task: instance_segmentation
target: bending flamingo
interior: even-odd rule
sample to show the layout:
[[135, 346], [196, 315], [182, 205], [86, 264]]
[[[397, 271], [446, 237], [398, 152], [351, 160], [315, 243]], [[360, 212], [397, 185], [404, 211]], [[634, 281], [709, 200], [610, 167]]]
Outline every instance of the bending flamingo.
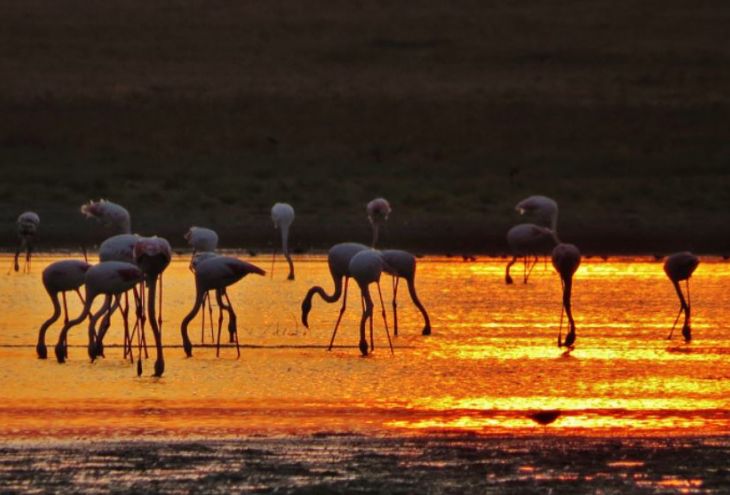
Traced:
[[19, 264], [18, 259], [21, 252], [24, 248], [26, 253], [24, 271], [29, 273], [32, 254], [35, 239], [40, 222], [39, 214], [31, 211], [27, 211], [19, 215], [16, 222], [18, 235], [20, 239], [20, 243], [16, 250], [14, 260], [14, 271], [19, 271]]
[[[289, 266], [289, 271], [288, 280], [295, 280], [294, 267], [288, 247], [288, 239], [289, 229], [295, 218], [295, 213], [293, 207], [286, 203], [275, 203], [272, 208], [271, 215], [275, 228], [279, 228], [281, 232], [282, 245], [282, 249]], [[273, 260], [272, 262], [272, 277], [273, 275]]]
[[562, 310], [561, 313], [561, 325], [558, 337], [558, 347], [565, 347], [573, 349], [576, 338], [575, 324], [573, 318], [571, 304], [572, 282], [573, 276], [580, 264], [581, 260], [581, 256], [577, 247], [571, 244], [560, 243], [554, 248], [552, 254], [552, 264], [560, 276], [563, 290], [563, 299], [562, 304], [569, 321], [569, 330], [565, 337], [565, 341], [562, 341]]
[[348, 243], [337, 244], [331, 247], [328, 253], [328, 265], [334, 284], [334, 291], [331, 295], [327, 294], [323, 288], [319, 286], [315, 286], [310, 288], [302, 302], [301, 309], [302, 310], [301, 321], [306, 328], [309, 328], [308, 321], [308, 316], [312, 308], [312, 302], [314, 295], [319, 295], [326, 303], [333, 303], [338, 301], [343, 294], [343, 278], [344, 280], [344, 293], [343, 302], [333, 332], [333, 337], [328, 350], [331, 350], [336, 332], [346, 308], [348, 283], [351, 275], [349, 269], [350, 262], [356, 254], [370, 248], [360, 243]]
[[[370, 350], [374, 351], [373, 326], [373, 321], [372, 317], [373, 309], [373, 303], [368, 286], [374, 282], [377, 286], [380, 298], [386, 333], [392, 354], [393, 350], [392, 343], [390, 339], [380, 287], [380, 277], [384, 269], [385, 262], [382, 256], [378, 251], [372, 250], [364, 250], [356, 254], [349, 263], [349, 271], [360, 287], [363, 304], [363, 312], [360, 324], [360, 337], [359, 348], [363, 356], [367, 356], [368, 352], [368, 346], [365, 334], [365, 324], [369, 319], [370, 327]], [[334, 340], [334, 333], [331, 340]]]
[[392, 210], [388, 201], [382, 197], [371, 200], [367, 205], [366, 208], [368, 219], [372, 227], [373, 232], [372, 247], [375, 248], [379, 237], [379, 228], [387, 221], [388, 217]]
[[87, 270], [84, 282], [86, 295], [83, 309], [80, 315], [76, 318], [67, 322], [61, 330], [55, 349], [56, 357], [59, 363], [65, 362], [67, 351], [66, 347], [67, 335], [70, 329], [83, 322], [90, 313], [91, 307], [96, 297], [100, 295], [106, 296], [102, 309], [93, 315], [89, 323], [89, 355], [93, 361], [97, 355], [96, 348], [96, 335], [95, 326], [98, 319], [111, 308], [111, 298], [118, 296], [133, 288], [137, 284], [143, 280], [144, 274], [137, 266], [129, 263], [111, 261], [103, 262], [91, 267]]
[[[250, 273], [261, 275], [266, 274], [263, 270], [250, 263], [229, 256], [217, 256], [201, 262], [197, 265], [195, 272], [196, 286], [196, 297], [194, 305], [190, 312], [183, 320], [181, 326], [181, 333], [185, 352], [188, 357], [192, 357], [192, 345], [188, 336], [187, 328], [190, 322], [197, 314], [201, 307], [206, 293], [211, 290], [215, 290], [219, 306], [227, 311], [229, 315], [229, 324], [228, 328], [231, 338], [235, 339], [238, 357], [240, 353], [237, 332], [237, 321], [236, 316], [226, 292], [227, 287], [237, 282]], [[219, 330], [218, 339], [217, 355], [219, 354], [220, 342], [220, 332]]]
[[[689, 343], [692, 339], [690, 323], [691, 313], [691, 306], [689, 284], [689, 280], [699, 264], [699, 258], [689, 252], [680, 252], [670, 255], [666, 260], [664, 266], [664, 271], [672, 283], [678, 296], [680, 303], [680, 308], [671, 330], [666, 339], [671, 339], [675, 327], [682, 312], [685, 312], [685, 317], [682, 332], [685, 342]], [[685, 301], [679, 282], [686, 281], [687, 297]]]
[[381, 255], [385, 263], [384, 270], [389, 274], [393, 276], [393, 300], [392, 304], [394, 319], [394, 335], [398, 336], [397, 299], [397, 291], [400, 278], [405, 279], [407, 283], [409, 292], [411, 299], [423, 316], [425, 323], [422, 331], [422, 335], [431, 335], [431, 328], [429, 315], [417, 296], [415, 285], [416, 257], [410, 253], [400, 250], [382, 250]]
[[63, 260], [52, 263], [43, 271], [42, 278], [44, 286], [50, 297], [53, 305], [53, 313], [40, 327], [36, 349], [39, 359], [47, 359], [47, 348], [45, 342], [45, 336], [48, 328], [61, 316], [61, 305], [57, 294], [61, 293], [63, 302], [64, 324], [69, 321], [66, 297], [66, 291], [75, 291], [83, 302], [79, 289], [84, 283], [86, 273], [92, 265], [80, 260]]
[[[560, 242], [557, 237], [558, 205], [553, 199], [539, 195], [533, 195], [521, 201], [515, 206], [515, 210], [521, 214], [531, 214], [541, 225], [530, 223], [520, 224], [510, 229], [507, 235], [507, 241], [513, 256], [506, 268], [505, 281], [508, 285], [513, 283], [510, 273], [510, 269], [519, 256], [523, 258], [523, 283], [527, 283], [530, 274], [538, 260], [538, 255], [550, 252], [555, 245]], [[528, 259], [534, 257], [532, 261]]]

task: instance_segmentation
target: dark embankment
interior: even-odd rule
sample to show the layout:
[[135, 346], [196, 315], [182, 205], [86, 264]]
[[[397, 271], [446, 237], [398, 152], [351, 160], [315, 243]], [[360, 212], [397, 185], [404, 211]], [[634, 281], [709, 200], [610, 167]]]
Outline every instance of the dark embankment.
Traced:
[[0, 37], [0, 197], [3, 246], [14, 244], [13, 219], [25, 208], [42, 214], [42, 247], [70, 246], [102, 236], [77, 214], [82, 201], [101, 196], [122, 203], [132, 212], [134, 231], [161, 234], [181, 246], [182, 234], [191, 223], [217, 228], [225, 246], [268, 247], [277, 241], [267, 213], [275, 201], [290, 201], [298, 211], [291, 242], [299, 249], [320, 249], [340, 240], [369, 240], [363, 204], [376, 195], [388, 196], [395, 210], [383, 236], [384, 245], [439, 251], [503, 251], [507, 227], [520, 220], [511, 207], [526, 194], [541, 193], [555, 197], [561, 205], [561, 237], [594, 252], [670, 251], [678, 248], [720, 252], [730, 249], [730, 46], [727, 42], [730, 8], [728, 2], [609, 2], [596, 0], [490, 5], [478, 1], [420, 2], [404, 7], [388, 3], [316, 2], [151, 2], [120, 0], [106, 2], [30, 0], [5, 6]]

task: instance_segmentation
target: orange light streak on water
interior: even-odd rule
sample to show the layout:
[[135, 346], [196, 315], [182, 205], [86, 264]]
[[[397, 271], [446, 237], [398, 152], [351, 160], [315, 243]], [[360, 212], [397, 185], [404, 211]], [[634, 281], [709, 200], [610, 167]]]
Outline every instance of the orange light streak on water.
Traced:
[[[361, 359], [356, 348], [360, 313], [356, 292], [350, 292], [349, 306], [336, 341], [342, 346], [329, 353], [325, 349], [340, 305], [315, 300], [308, 331], [299, 321], [300, 300], [313, 283], [332, 289], [325, 260], [321, 257], [297, 259], [297, 281], [287, 282], [281, 269], [274, 278], [249, 276], [228, 291], [239, 316], [239, 336], [245, 347], [239, 361], [233, 348], [225, 348], [218, 360], [213, 349], [195, 347], [193, 359], [185, 359], [180, 344], [179, 323], [192, 305], [194, 290], [187, 257], [177, 257], [165, 274], [163, 329], [167, 367], [164, 378], [151, 379], [152, 361], [144, 362], [145, 376], [136, 379], [134, 367], [121, 359], [121, 348], [109, 347], [103, 360], [91, 365], [86, 357], [85, 326], [72, 330], [68, 363], [35, 359], [36, 329], [52, 310], [39, 278], [42, 268], [59, 257], [39, 256], [30, 275], [13, 274], [0, 278], [0, 379], [4, 395], [0, 407], [0, 437], [21, 439], [45, 435], [60, 437], [233, 436], [261, 433], [290, 434], [330, 431], [389, 434], [474, 432], [479, 434], [656, 435], [716, 434], [730, 432], [730, 312], [730, 265], [705, 258], [692, 279], [694, 343], [665, 340], [679, 304], [659, 262], [647, 259], [584, 260], [575, 278], [574, 307], [578, 332], [577, 349], [567, 357], [555, 346], [560, 314], [560, 283], [550, 266], [537, 265], [528, 285], [504, 286], [504, 260], [487, 260], [468, 263], [441, 258], [420, 259], [416, 286], [432, 318], [433, 337], [420, 336], [421, 319], [404, 290], [399, 295], [400, 336], [395, 339], [395, 354], [390, 356], [380, 318], [376, 311], [376, 350], [373, 356]], [[530, 412], [557, 408], [563, 414], [546, 428], [531, 421]], [[115, 316], [107, 344], [121, 344], [121, 321]], [[199, 318], [190, 327], [193, 344], [201, 342]], [[61, 324], [55, 324], [48, 333], [49, 355]], [[80, 310], [74, 294], [69, 298], [72, 315]], [[269, 257], [248, 259], [268, 269]], [[390, 312], [390, 281], [382, 283]], [[11, 265], [6, 255], [0, 262]]]

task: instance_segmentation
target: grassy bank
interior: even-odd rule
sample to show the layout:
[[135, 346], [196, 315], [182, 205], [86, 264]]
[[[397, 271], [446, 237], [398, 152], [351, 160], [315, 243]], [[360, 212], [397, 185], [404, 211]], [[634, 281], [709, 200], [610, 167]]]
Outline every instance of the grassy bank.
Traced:
[[135, 232], [162, 234], [178, 245], [189, 224], [216, 227], [225, 246], [268, 247], [276, 241], [267, 212], [275, 201], [290, 201], [298, 212], [291, 239], [298, 249], [320, 249], [344, 239], [367, 241], [369, 235], [363, 204], [378, 194], [389, 198], [395, 209], [383, 238], [385, 244], [426, 251], [503, 252], [505, 231], [520, 219], [511, 209], [526, 194], [545, 193], [560, 201], [560, 236], [591, 252], [667, 251], [682, 248], [725, 253], [730, 245], [730, 52], [725, 33], [730, 20], [730, 6], [723, 2], [645, 2], [640, 6], [599, 1], [484, 6], [483, 2], [421, 2], [408, 8], [319, 1], [295, 8], [288, 2], [180, 2], [161, 4], [137, 1], [94, 3], [33, 0], [5, 8], [0, 41], [0, 156], [0, 200], [6, 245], [14, 243], [13, 220], [25, 208], [42, 214], [42, 243], [50, 248], [97, 240], [102, 235], [78, 214], [78, 205], [91, 198], [106, 197], [129, 207]]

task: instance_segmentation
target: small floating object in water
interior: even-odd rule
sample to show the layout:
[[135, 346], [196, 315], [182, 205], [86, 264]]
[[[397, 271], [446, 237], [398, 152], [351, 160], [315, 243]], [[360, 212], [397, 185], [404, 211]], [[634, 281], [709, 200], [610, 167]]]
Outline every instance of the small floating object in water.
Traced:
[[561, 411], [557, 410], [546, 410], [542, 411], [533, 412], [529, 414], [530, 419], [541, 425], [546, 426], [552, 423], [557, 420], [557, 418], [561, 416]]

